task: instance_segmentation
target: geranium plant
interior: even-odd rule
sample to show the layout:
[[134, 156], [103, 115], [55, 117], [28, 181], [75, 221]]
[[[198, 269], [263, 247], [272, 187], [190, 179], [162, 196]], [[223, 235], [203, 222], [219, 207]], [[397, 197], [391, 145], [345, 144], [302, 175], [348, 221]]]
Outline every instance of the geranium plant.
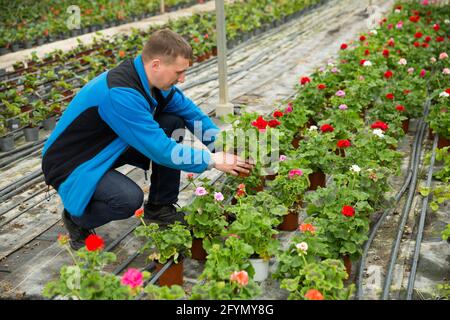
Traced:
[[186, 213], [185, 219], [192, 230], [194, 237], [199, 238], [211, 238], [220, 234], [221, 232], [227, 224], [224, 213], [224, 195], [220, 192], [216, 192], [213, 187], [209, 183], [209, 179], [201, 180], [203, 187], [198, 187], [192, 179], [190, 179], [190, 183], [195, 187], [195, 198], [190, 204], [180, 209]]
[[243, 270], [239, 271], [235, 271], [231, 273], [228, 280], [209, 280], [204, 283], [195, 285], [192, 289], [192, 294], [190, 298], [192, 300], [239, 300], [243, 299], [248, 300], [258, 296], [262, 291], [258, 284], [252, 279], [251, 279], [246, 271]]
[[60, 279], [47, 283], [43, 291], [44, 296], [50, 298], [59, 296], [71, 299], [94, 300], [126, 300], [131, 299], [142, 290], [143, 280], [149, 277], [149, 273], [145, 272], [141, 274], [141, 282], [134, 286], [127, 285], [122, 282], [120, 277], [102, 270], [106, 265], [115, 261], [117, 256], [114, 253], [103, 251], [104, 243], [102, 238], [96, 235], [90, 235], [86, 240], [86, 246], [74, 253], [69, 246], [69, 237], [61, 234], [58, 238], [58, 243], [68, 251], [73, 260], [74, 265], [70, 266], [64, 265], [60, 271]]
[[190, 231], [183, 225], [177, 221], [165, 229], [160, 229], [157, 223], [151, 223], [147, 226], [141, 217], [143, 225], [137, 227], [134, 235], [143, 237], [147, 239], [147, 241], [141, 249], [141, 253], [151, 249], [154, 252], [148, 257], [152, 260], [156, 260], [162, 264], [166, 263], [169, 259], [173, 258], [175, 263], [178, 263], [180, 257], [190, 256], [190, 249], [192, 246], [192, 237]]

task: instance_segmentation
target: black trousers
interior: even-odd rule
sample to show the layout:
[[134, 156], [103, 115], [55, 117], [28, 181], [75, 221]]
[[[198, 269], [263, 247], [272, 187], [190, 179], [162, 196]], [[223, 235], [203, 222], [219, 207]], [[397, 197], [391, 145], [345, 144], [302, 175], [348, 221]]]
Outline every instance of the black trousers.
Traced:
[[[126, 164], [132, 165], [146, 170], [149, 168], [150, 160], [134, 148], [129, 147], [118, 159], [111, 170], [106, 173], [99, 182], [93, 196], [90, 201], [84, 213], [81, 217], [72, 216], [72, 220], [81, 227], [88, 229], [94, 229], [111, 221], [126, 219], [133, 215], [136, 210], [142, 206], [144, 198], [143, 190], [132, 180], [114, 169]], [[172, 204], [177, 202], [178, 198], [180, 182], [180, 171], [159, 165], [152, 161], [152, 169], [150, 190], [148, 200], [151, 204]], [[173, 132], [178, 129], [184, 129], [185, 125], [184, 121], [181, 117], [171, 114], [165, 113], [161, 113], [155, 120], [159, 123], [160, 127], [164, 130], [167, 136], [171, 137]], [[182, 142], [184, 136], [180, 135], [177, 140], [178, 144]]]

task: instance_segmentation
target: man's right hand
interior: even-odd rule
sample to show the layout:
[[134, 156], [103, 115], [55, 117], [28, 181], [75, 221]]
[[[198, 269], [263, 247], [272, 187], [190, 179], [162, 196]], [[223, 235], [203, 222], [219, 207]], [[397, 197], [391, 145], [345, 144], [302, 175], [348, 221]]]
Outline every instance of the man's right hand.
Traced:
[[251, 160], [246, 161], [239, 157], [239, 156], [222, 152], [218, 152], [216, 153], [212, 153], [211, 156], [215, 163], [214, 166], [216, 169], [226, 173], [229, 173], [234, 176], [238, 176], [240, 173], [247, 174], [253, 169], [254, 165], [253, 161]]

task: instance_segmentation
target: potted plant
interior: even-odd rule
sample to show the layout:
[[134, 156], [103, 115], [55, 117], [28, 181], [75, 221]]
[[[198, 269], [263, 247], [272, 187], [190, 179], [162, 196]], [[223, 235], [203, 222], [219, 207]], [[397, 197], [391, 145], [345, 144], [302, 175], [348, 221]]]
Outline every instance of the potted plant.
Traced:
[[362, 251], [362, 245], [367, 239], [367, 234], [369, 230], [369, 216], [373, 211], [368, 202], [369, 195], [363, 192], [346, 187], [341, 186], [339, 189], [333, 190], [327, 188], [318, 190], [314, 193], [308, 194], [305, 198], [309, 203], [307, 210], [308, 215], [313, 216], [317, 225], [323, 233], [327, 235], [326, 239], [331, 251], [343, 258], [349, 264], [351, 260], [358, 258]]
[[39, 126], [43, 119], [43, 117], [38, 110], [33, 110], [33, 111], [20, 114], [20, 118], [22, 126], [26, 126], [23, 130], [26, 142], [38, 141], [39, 139]]
[[348, 276], [344, 269], [341, 261], [333, 259], [326, 259], [326, 260], [307, 263], [299, 269], [299, 274], [294, 278], [288, 278], [281, 281], [280, 287], [289, 291], [290, 293], [288, 299], [291, 300], [307, 300], [311, 299], [318, 300], [349, 300], [355, 289], [354, 283], [347, 287], [344, 286], [344, 281]]
[[154, 223], [146, 225], [141, 217], [142, 225], [136, 228], [135, 235], [144, 237], [147, 241], [141, 249], [141, 253], [151, 249], [152, 252], [149, 257], [150, 260], [156, 260], [157, 264], [156, 271], [161, 270], [165, 263], [167, 263], [172, 258], [174, 263], [169, 267], [159, 279], [158, 284], [170, 286], [177, 284], [178, 285], [183, 285], [183, 258], [190, 255], [190, 251], [192, 244], [192, 237], [189, 230], [178, 221], [166, 228], [167, 229], [160, 230], [158, 224]]
[[169, 287], [167, 286], [159, 286], [151, 284], [150, 284], [145, 287], [144, 292], [148, 295], [150, 299], [155, 300], [177, 300], [181, 299], [185, 297], [185, 292], [181, 286], [175, 285]]
[[293, 153], [292, 157], [304, 159], [313, 172], [309, 174], [308, 178], [310, 182], [309, 186], [309, 190], [315, 190], [319, 187], [324, 188], [326, 184], [325, 175], [330, 169], [335, 160], [334, 156], [329, 150], [333, 149], [335, 141], [334, 128], [328, 124], [324, 124], [319, 128], [316, 126], [312, 126], [304, 131], [304, 138], [300, 144], [300, 148], [298, 153]]
[[262, 291], [258, 285], [253, 279], [249, 278], [248, 273], [244, 270], [232, 272], [227, 280], [207, 280], [205, 283], [197, 284], [192, 288], [191, 300], [249, 300], [259, 295]]
[[0, 124], [0, 150], [4, 152], [10, 151], [10, 150], [14, 149], [14, 136], [10, 133], [9, 132], [5, 125], [4, 120], [5, 119], [1, 119]]
[[225, 226], [228, 224], [224, 214], [224, 207], [223, 203], [224, 197], [221, 192], [215, 192], [214, 188], [209, 183], [209, 179], [205, 179], [201, 180], [203, 187], [197, 187], [192, 178], [188, 178], [190, 183], [195, 187], [195, 197], [191, 204], [180, 209], [186, 213], [185, 219], [193, 232], [192, 258], [198, 260], [204, 260], [206, 257], [206, 252], [203, 247], [203, 239], [210, 239], [220, 235]]
[[253, 278], [256, 281], [263, 281], [267, 278], [269, 270], [269, 259], [275, 255], [279, 247], [279, 243], [275, 236], [278, 232], [272, 228], [279, 223], [279, 219], [270, 214], [270, 212], [264, 211], [259, 208], [254, 206], [249, 200], [245, 202], [241, 202], [229, 209], [238, 217], [223, 233], [226, 236], [237, 236], [252, 247], [254, 252], [250, 258], [250, 261], [255, 271]]
[[254, 253], [252, 246], [248, 244], [237, 236], [235, 235], [229, 235], [224, 242], [217, 238], [205, 241], [204, 246], [208, 254], [208, 258], [205, 263], [203, 271], [199, 278], [201, 280], [205, 279], [210, 280], [225, 281], [229, 280], [230, 275], [237, 270], [242, 270], [246, 271], [249, 277], [253, 279], [254, 270], [249, 261], [249, 257]]
[[74, 265], [70, 266], [65, 265], [61, 268], [59, 279], [51, 281], [45, 285], [42, 293], [44, 297], [51, 298], [57, 296], [70, 299], [95, 300], [129, 300], [134, 298], [142, 289], [142, 285], [144, 280], [150, 276], [148, 272], [141, 273], [139, 278], [133, 277], [132, 284], [129, 277], [126, 272], [122, 278], [115, 275], [104, 271], [106, 265], [115, 261], [116, 257], [114, 253], [103, 251], [104, 243], [102, 238], [96, 235], [91, 235], [86, 238], [86, 246], [73, 253], [69, 245], [69, 237], [61, 234], [58, 238], [58, 242], [62, 247], [66, 249], [73, 260]]
[[307, 191], [309, 182], [307, 177], [313, 171], [307, 167], [305, 161], [301, 159], [297, 160], [288, 158], [282, 162], [281, 162], [278, 174], [274, 181], [270, 182], [269, 185], [273, 193], [282, 203], [285, 207], [289, 208], [289, 213], [283, 216], [283, 222], [277, 227], [281, 230], [286, 231], [294, 231], [298, 226], [298, 211], [302, 204], [303, 194]]

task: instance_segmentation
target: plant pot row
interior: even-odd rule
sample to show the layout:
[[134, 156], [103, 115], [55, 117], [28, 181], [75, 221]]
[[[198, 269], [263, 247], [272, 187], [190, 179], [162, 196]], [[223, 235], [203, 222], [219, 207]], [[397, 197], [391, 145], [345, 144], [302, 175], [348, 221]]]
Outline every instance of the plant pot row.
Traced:
[[[73, 29], [69, 31], [38, 38], [10, 43], [6, 46], [0, 47], [0, 56], [25, 49], [29, 49], [35, 46], [40, 46], [45, 44], [78, 36], [89, 33], [98, 31], [112, 27], [149, 18], [161, 13], [159, 12], [150, 12], [137, 15], [133, 15], [121, 20], [112, 20], [99, 24], [94, 24], [77, 29]], [[166, 8], [166, 11], [174, 11], [191, 6], [199, 2], [197, 1], [190, 1], [192, 2], [176, 5]]]
[[[0, 152], [7, 152], [13, 150], [15, 147], [14, 134], [11, 133], [5, 136], [0, 137]], [[33, 142], [39, 140], [39, 127], [27, 127], [23, 128], [23, 132], [24, 136], [26, 142]], [[56, 117], [52, 117], [45, 119], [42, 123], [43, 129], [46, 130], [51, 131], [55, 128], [56, 124]]]

